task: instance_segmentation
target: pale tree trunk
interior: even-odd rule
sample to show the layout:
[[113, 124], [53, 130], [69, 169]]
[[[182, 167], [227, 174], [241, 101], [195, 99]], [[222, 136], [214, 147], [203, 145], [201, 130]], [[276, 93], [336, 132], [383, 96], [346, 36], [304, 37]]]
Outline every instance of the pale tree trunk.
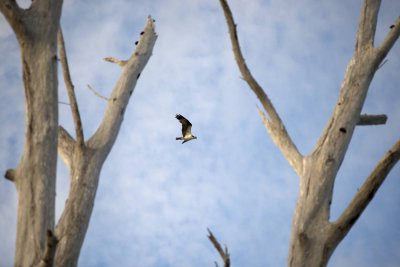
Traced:
[[[68, 65], [61, 28], [58, 37], [58, 42], [60, 49], [60, 57], [74, 121], [76, 140], [63, 128], [58, 126], [57, 65], [57, 37], [63, 0], [34, 0], [28, 9], [21, 9], [14, 0], [0, 0], [0, 10], [13, 29], [20, 44], [26, 102], [26, 137], [23, 154], [20, 162], [16, 168], [8, 170], [5, 176], [11, 181], [15, 182], [18, 194], [18, 209], [15, 266], [76, 266], [92, 212], [101, 169], [118, 135], [125, 111], [138, 79], [150, 57], [157, 37], [153, 19], [148, 18], [138, 44], [129, 59], [123, 61], [112, 58], [105, 59], [118, 64], [122, 67], [122, 73], [109, 99], [104, 117], [95, 134], [85, 142], [83, 133], [82, 124], [72, 82], [69, 73]], [[55, 196], [57, 149], [70, 171], [70, 190], [67, 201], [60, 219], [55, 226]]]
[[396, 142], [377, 165], [338, 220], [332, 223], [329, 219], [332, 197], [335, 178], [343, 160], [354, 131], [356, 125], [365, 125], [384, 124], [386, 120], [386, 115], [360, 115], [372, 79], [379, 66], [399, 36], [400, 32], [400, 17], [395, 23], [380, 46], [375, 47], [373, 43], [380, 4], [380, 0], [365, 0], [361, 10], [354, 54], [347, 67], [337, 103], [325, 130], [310, 155], [304, 156], [299, 152], [286, 130], [284, 125], [267, 95], [251, 74], [242, 55], [232, 14], [226, 0], [220, 0], [227, 21], [235, 58], [243, 78], [260, 100], [267, 115], [263, 111], [259, 111], [265, 126], [271, 137], [300, 177], [300, 191], [293, 219], [291, 239], [288, 260], [288, 266], [296, 267], [303, 266], [326, 266], [332, 253], [354, 224], [372, 199], [391, 169], [398, 161], [400, 157], [400, 140]]
[[32, 266], [39, 263], [43, 259], [45, 247], [47, 230], [54, 228], [57, 143], [58, 115], [57, 74], [57, 33], [63, 0], [52, 0], [34, 1], [30, 9], [24, 10], [20, 8], [15, 1], [9, 1], [1, 0], [0, 5], [0, 10], [14, 30], [20, 46], [26, 104], [25, 135], [25, 144], [21, 159], [15, 170], [8, 170], [5, 177], [15, 182], [18, 195], [18, 209], [15, 266]]

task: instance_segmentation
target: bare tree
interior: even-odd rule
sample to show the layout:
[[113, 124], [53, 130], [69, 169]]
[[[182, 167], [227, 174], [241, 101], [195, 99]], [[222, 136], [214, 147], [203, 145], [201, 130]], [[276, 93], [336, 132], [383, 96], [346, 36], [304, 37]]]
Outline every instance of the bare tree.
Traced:
[[[62, 33], [59, 29], [63, 0], [34, 0], [28, 9], [23, 9], [13, 0], [0, 0], [0, 9], [13, 30], [20, 45], [22, 66], [26, 103], [26, 129], [24, 151], [18, 166], [6, 172], [5, 177], [15, 183], [18, 194], [18, 209], [15, 266], [76, 266], [81, 248], [89, 223], [93, 207], [101, 169], [116, 139], [123, 120], [125, 110], [140, 74], [150, 58], [157, 36], [155, 32], [154, 22], [149, 16], [137, 46], [128, 60], [105, 59], [121, 65], [121, 74], [109, 98], [103, 119], [95, 133], [85, 141], [81, 120], [72, 82], [70, 77]], [[62, 127], [58, 127], [57, 63], [57, 47], [59, 47], [59, 55], [74, 120], [76, 140]], [[67, 201], [59, 221], [55, 225], [55, 193], [57, 150], [70, 171], [70, 189]]]
[[360, 115], [371, 82], [381, 63], [399, 36], [400, 32], [400, 16], [390, 28], [388, 33], [382, 43], [378, 46], [374, 46], [374, 40], [378, 14], [381, 0], [365, 0], [360, 14], [354, 54], [348, 64], [337, 103], [325, 129], [310, 155], [302, 155], [292, 140], [268, 96], [252, 75], [245, 62], [239, 45], [235, 22], [226, 0], [219, 0], [225, 15], [235, 58], [242, 76], [259, 99], [265, 111], [259, 110], [260, 115], [269, 134], [300, 178], [300, 191], [293, 219], [291, 239], [288, 260], [288, 266], [326, 266], [330, 257], [337, 246], [349, 231], [370, 202], [392, 168], [400, 158], [400, 139], [393, 145], [377, 164], [375, 168], [355, 195], [350, 203], [336, 221], [329, 220], [333, 189], [335, 179], [351, 140], [356, 125], [365, 125], [384, 124], [386, 120], [386, 115]]

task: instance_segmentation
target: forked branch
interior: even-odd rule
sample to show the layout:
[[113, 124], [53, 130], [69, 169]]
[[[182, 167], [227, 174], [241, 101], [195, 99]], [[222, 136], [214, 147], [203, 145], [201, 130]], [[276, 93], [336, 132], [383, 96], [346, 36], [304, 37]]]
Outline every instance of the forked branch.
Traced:
[[[127, 105], [135, 87], [137, 80], [152, 54], [152, 51], [157, 37], [154, 20], [149, 15], [144, 29], [140, 35], [140, 39], [138, 44], [129, 59], [120, 64], [122, 73], [113, 90], [110, 96], [102, 122], [94, 135], [88, 140], [88, 145], [94, 147], [102, 147], [108, 153], [117, 136]], [[108, 58], [108, 61], [118, 63], [123, 61]]]
[[77, 154], [75, 142], [71, 136], [61, 127], [59, 129], [59, 142], [58, 147], [60, 154], [70, 169], [70, 176], [71, 180], [68, 198], [63, 211], [55, 228], [55, 232], [60, 241], [57, 247], [54, 264], [56, 266], [76, 266], [80, 251], [89, 223], [94, 204], [97, 189], [99, 182], [101, 168], [117, 138], [130, 97], [136, 85], [137, 78], [146, 65], [151, 55], [157, 37], [154, 22], [150, 16], [146, 22], [144, 32], [141, 37], [141, 42], [136, 48], [126, 65], [121, 68], [121, 75], [111, 94], [110, 99], [107, 103], [105, 114], [99, 127], [94, 135], [86, 142], [81, 154]]
[[239, 45], [235, 22], [231, 11], [226, 0], [220, 0], [221, 5], [225, 16], [228, 27], [234, 55], [241, 74], [249, 86], [259, 99], [268, 115], [268, 119], [259, 109], [259, 112], [264, 122], [264, 124], [270, 134], [272, 139], [282, 152], [297, 173], [301, 173], [303, 156], [300, 153], [287, 132], [285, 127], [268, 96], [252, 75], [246, 64]]
[[257, 109], [268, 132], [272, 139], [275, 143], [280, 149], [286, 158], [297, 174], [301, 175], [303, 164], [303, 156], [299, 153], [297, 149], [291, 141], [291, 140], [283, 125], [277, 125], [271, 122], [266, 116], [262, 110], [257, 107]]

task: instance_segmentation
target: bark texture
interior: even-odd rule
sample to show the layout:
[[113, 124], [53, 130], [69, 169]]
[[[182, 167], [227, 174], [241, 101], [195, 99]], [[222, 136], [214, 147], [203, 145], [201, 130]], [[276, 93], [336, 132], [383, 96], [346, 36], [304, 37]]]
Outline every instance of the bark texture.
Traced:
[[370, 202], [392, 168], [398, 161], [400, 157], [400, 140], [396, 142], [379, 163], [337, 221], [333, 222], [329, 220], [333, 189], [335, 178], [343, 160], [354, 131], [356, 125], [364, 125], [385, 124], [387, 115], [360, 115], [371, 82], [375, 73], [400, 34], [400, 17], [392, 26], [381, 45], [374, 47], [375, 32], [380, 4], [380, 0], [365, 0], [361, 11], [356, 39], [355, 51], [347, 67], [337, 103], [324, 131], [311, 154], [306, 156], [300, 154], [286, 130], [284, 125], [267, 95], [251, 74], [242, 55], [232, 14], [226, 0], [220, 0], [227, 22], [235, 58], [243, 78], [262, 103], [264, 110], [259, 111], [265, 126], [271, 137], [300, 177], [300, 192], [294, 214], [288, 260], [288, 266], [326, 266], [332, 253], [354, 224]]
[[15, 266], [34, 266], [44, 260], [46, 245], [47, 230], [54, 228], [55, 198], [55, 187], [57, 148], [58, 109], [57, 80], [57, 33], [63, 1], [59, 0], [52, 1], [48, 0], [34, 1], [29, 9], [21, 9], [14, 0], [1, 0], [0, 5], [0, 10], [8, 21], [15, 33], [20, 46], [24, 88], [26, 104], [25, 133], [25, 143], [23, 153], [20, 161], [14, 172], [13, 177], [18, 194], [18, 206]]

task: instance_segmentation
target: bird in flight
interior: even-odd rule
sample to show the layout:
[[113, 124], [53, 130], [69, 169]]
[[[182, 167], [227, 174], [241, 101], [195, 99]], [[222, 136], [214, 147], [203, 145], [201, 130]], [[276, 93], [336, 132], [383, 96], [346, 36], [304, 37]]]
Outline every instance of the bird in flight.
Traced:
[[179, 121], [182, 125], [182, 137], [176, 137], [176, 140], [183, 140], [182, 144], [189, 141], [193, 139], [197, 139], [197, 137], [193, 135], [192, 135], [191, 131], [192, 125], [189, 120], [186, 119], [186, 118], [179, 114], [178, 114], [174, 117], [179, 120]]

